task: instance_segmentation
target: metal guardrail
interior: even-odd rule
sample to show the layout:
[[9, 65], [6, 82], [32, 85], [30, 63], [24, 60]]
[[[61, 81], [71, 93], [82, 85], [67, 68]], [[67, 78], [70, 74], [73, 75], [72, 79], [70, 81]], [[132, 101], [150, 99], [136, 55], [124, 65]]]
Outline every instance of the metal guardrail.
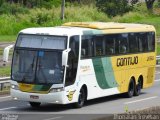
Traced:
[[10, 87], [10, 77], [3, 77], [5, 78], [0, 78], [0, 93], [4, 91], [9, 91]]
[[156, 56], [156, 63], [157, 65], [160, 64], [160, 56]]

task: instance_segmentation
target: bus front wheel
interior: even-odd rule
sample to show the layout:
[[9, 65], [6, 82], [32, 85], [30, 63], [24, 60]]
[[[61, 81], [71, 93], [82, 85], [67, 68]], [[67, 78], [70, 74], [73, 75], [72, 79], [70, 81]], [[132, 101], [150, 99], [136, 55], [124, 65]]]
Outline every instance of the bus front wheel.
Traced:
[[31, 107], [35, 108], [40, 106], [41, 103], [37, 102], [29, 102]]
[[79, 101], [75, 103], [75, 107], [77, 108], [81, 108], [83, 106], [86, 99], [86, 93], [84, 88], [82, 87], [79, 93], [78, 100]]

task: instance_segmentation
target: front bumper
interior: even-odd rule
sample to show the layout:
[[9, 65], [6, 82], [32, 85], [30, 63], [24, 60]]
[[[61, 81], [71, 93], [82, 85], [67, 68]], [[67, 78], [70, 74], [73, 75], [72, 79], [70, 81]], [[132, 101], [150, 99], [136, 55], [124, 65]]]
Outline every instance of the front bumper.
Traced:
[[[11, 89], [11, 96], [14, 98], [12, 99], [19, 100], [33, 102], [47, 103], [62, 104], [66, 104], [66, 102], [64, 98], [65, 98], [65, 93], [64, 91], [52, 93], [45, 94], [33, 93], [23, 92], [19, 90]], [[37, 96], [34, 98], [30, 96], [32, 96]]]

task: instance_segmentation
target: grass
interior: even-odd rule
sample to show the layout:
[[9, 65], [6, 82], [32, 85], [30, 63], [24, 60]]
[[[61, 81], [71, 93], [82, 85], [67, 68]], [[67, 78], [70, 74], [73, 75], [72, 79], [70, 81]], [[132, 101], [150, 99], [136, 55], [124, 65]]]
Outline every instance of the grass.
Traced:
[[0, 35], [0, 42], [14, 42], [15, 41], [17, 36], [15, 35]]
[[8, 67], [0, 67], [0, 77], [5, 77], [8, 76], [6, 77], [10, 76], [10, 72], [11, 70], [10, 66], [6, 66]]
[[158, 43], [157, 46], [157, 55], [160, 55], [160, 43]]
[[4, 49], [4, 48], [0, 48], [0, 54], [2, 57]]
[[67, 6], [65, 10], [65, 20], [62, 21], [60, 18], [61, 9], [60, 7], [56, 8], [49, 9], [41, 8], [36, 8], [29, 10], [29, 13], [24, 14], [20, 14], [20, 13], [15, 15], [7, 14], [1, 14], [0, 17], [0, 42], [10, 42], [15, 41], [17, 35], [19, 31], [20, 31], [23, 29], [33, 27], [48, 27], [57, 26], [62, 24], [66, 22], [77, 21], [101, 21], [106, 22], [104, 21], [109, 21], [109, 19], [105, 14], [105, 13], [100, 12], [93, 6]]

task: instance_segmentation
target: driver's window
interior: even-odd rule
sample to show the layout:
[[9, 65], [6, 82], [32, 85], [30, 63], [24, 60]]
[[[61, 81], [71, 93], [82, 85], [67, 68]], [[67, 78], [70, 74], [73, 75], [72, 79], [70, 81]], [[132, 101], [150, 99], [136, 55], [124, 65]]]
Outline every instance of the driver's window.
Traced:
[[71, 51], [69, 52], [68, 59], [68, 67], [65, 69], [67, 69], [66, 72], [66, 84], [65, 84], [66, 86], [74, 84], [76, 77], [78, 65], [79, 53], [79, 36], [73, 36], [70, 38], [69, 47], [70, 49], [71, 47]]

